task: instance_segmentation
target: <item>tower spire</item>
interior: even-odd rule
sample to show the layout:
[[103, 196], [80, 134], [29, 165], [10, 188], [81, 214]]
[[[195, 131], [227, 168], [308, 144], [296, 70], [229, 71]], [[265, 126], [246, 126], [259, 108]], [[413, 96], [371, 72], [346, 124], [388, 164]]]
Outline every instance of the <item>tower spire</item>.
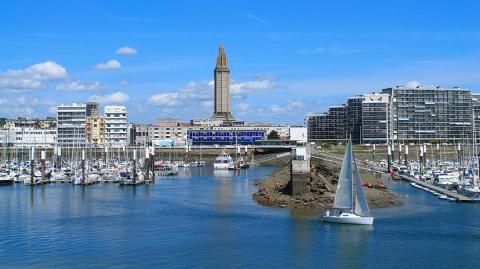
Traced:
[[219, 47], [219, 51], [216, 62], [216, 67], [221, 67], [228, 68], [228, 64], [227, 57], [225, 53], [223, 44], [222, 43]]
[[227, 57], [225, 53], [223, 44], [219, 45], [219, 50], [216, 61], [216, 66], [214, 72], [214, 113], [211, 119], [216, 120], [221, 120], [225, 123], [226, 122], [231, 122], [236, 121], [230, 112], [230, 71], [228, 67], [228, 62]]

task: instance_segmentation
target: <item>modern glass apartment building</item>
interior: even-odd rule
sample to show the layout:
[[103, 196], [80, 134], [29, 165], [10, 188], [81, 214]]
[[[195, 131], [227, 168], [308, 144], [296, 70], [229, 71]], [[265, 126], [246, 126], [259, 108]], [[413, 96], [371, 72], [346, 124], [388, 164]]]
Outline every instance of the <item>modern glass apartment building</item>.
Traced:
[[[469, 90], [456, 87], [452, 88], [432, 87], [407, 87], [398, 86], [384, 89], [379, 93], [366, 94], [361, 96], [361, 104], [358, 97], [349, 98], [346, 104], [330, 107], [327, 113], [307, 117], [306, 122], [308, 130], [309, 141], [332, 142], [343, 142], [350, 133], [355, 143], [372, 143], [381, 144], [389, 142], [414, 143], [467, 143], [473, 136], [472, 131], [475, 130], [477, 140], [479, 139], [480, 121], [480, 94], [473, 93]], [[361, 110], [361, 116], [357, 113]]]
[[360, 133], [361, 139], [361, 143], [368, 144], [379, 144], [386, 143], [389, 138], [390, 122], [390, 96], [387, 94], [372, 93], [374, 94], [367, 94], [363, 96], [362, 105], [361, 129]]
[[453, 143], [470, 139], [472, 136], [473, 102], [471, 90], [459, 88], [425, 87], [398, 87], [384, 89], [382, 92], [391, 96], [391, 101], [392, 117], [390, 117], [391, 128], [389, 129], [392, 140], [401, 142], [428, 143], [432, 142], [445, 143]]
[[339, 105], [330, 107], [327, 113], [323, 113], [316, 115], [308, 116], [307, 121], [307, 135], [309, 138], [309, 140], [320, 140], [323, 142], [337, 143], [346, 141], [348, 130], [346, 129], [347, 123], [347, 109], [346, 105]]

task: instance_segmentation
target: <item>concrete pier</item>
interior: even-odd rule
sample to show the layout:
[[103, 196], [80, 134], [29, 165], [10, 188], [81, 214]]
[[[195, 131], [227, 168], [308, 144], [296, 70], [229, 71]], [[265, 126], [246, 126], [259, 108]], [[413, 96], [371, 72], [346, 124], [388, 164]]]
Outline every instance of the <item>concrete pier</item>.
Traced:
[[291, 189], [291, 195], [301, 195], [310, 192], [310, 160], [292, 160], [291, 165], [291, 183], [290, 181]]
[[301, 195], [310, 192], [310, 157], [305, 147], [297, 147], [294, 152], [293, 157], [291, 161], [290, 174], [290, 180], [288, 188], [290, 195]]

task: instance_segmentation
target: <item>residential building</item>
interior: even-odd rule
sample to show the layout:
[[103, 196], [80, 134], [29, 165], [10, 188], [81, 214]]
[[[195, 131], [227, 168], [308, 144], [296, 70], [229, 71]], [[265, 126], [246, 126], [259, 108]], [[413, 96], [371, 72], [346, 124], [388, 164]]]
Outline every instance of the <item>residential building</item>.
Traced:
[[346, 123], [347, 133], [351, 135], [352, 142], [357, 144], [361, 142], [361, 136], [362, 114], [362, 104], [364, 100], [364, 96], [356, 96], [348, 98], [346, 106]]
[[359, 142], [363, 143], [378, 144], [383, 144], [387, 143], [389, 136], [390, 103], [390, 96], [387, 94], [373, 93], [371, 94], [367, 94], [363, 96], [363, 100], [361, 104], [361, 109], [362, 113], [360, 126], [361, 130], [361, 138]]
[[143, 146], [150, 145], [153, 140], [155, 139], [154, 134], [155, 127], [154, 125], [146, 124], [131, 124], [129, 128], [129, 145], [136, 146]]
[[98, 117], [100, 116], [99, 111], [99, 104], [96, 102], [88, 102], [86, 105], [86, 116], [89, 117]]
[[85, 133], [86, 111], [86, 105], [74, 103], [70, 105], [63, 105], [57, 106], [57, 141], [60, 146], [76, 147], [85, 145]]
[[86, 119], [85, 131], [86, 137], [86, 143], [90, 145], [96, 145], [94, 146], [103, 145], [105, 141], [105, 119], [98, 116], [98, 115], [96, 116], [87, 116]]
[[398, 86], [385, 89], [381, 92], [391, 95], [391, 104], [392, 116], [390, 120], [391, 127], [390, 132], [391, 139], [395, 141], [425, 143], [432, 142], [442, 142], [453, 143], [456, 141], [471, 139], [473, 113], [472, 100], [472, 94], [470, 90], [456, 87], [452, 88], [432, 87], [405, 87]]
[[346, 140], [348, 132], [347, 125], [347, 109], [345, 104], [330, 107], [327, 113], [325, 113], [314, 115], [308, 117], [307, 128], [308, 135], [309, 139], [315, 141], [319, 141], [331, 143], [342, 143]]
[[52, 148], [56, 144], [57, 138], [57, 133], [56, 129], [50, 129], [28, 128], [23, 128], [15, 127], [6, 131], [14, 134], [15, 139], [13, 143], [13, 147], [29, 147], [36, 146], [34, 147]]
[[18, 117], [17, 119], [10, 120], [6, 120], [5, 126], [3, 127], [7, 128], [11, 128], [15, 127], [22, 128], [38, 128], [47, 129], [56, 128], [57, 119], [53, 117], [48, 117], [45, 119], [35, 119]]
[[[480, 123], [480, 94], [473, 93], [469, 90], [456, 87], [452, 88], [434, 87], [407, 87], [398, 86], [384, 89], [379, 93], [366, 94], [359, 97], [350, 98], [344, 105], [330, 107], [328, 112], [306, 117], [309, 140], [314, 141], [338, 143], [344, 141], [350, 134], [355, 143], [385, 143], [389, 142], [398, 143], [451, 143], [471, 141], [474, 130], [478, 141], [480, 140], [478, 136]], [[475, 122], [475, 130], [472, 128]]]
[[122, 105], [107, 105], [104, 107], [105, 121], [105, 143], [110, 146], [117, 147], [127, 145], [127, 114], [126, 107]]

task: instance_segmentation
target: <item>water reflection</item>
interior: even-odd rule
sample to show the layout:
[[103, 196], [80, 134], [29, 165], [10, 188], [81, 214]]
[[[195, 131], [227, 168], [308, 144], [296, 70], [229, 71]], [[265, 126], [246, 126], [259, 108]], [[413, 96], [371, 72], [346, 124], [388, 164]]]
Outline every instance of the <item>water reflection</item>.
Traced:
[[151, 184], [145, 184], [144, 189], [144, 191], [145, 197], [149, 197], [150, 196]]
[[325, 227], [333, 232], [334, 240], [334, 260], [333, 264], [335, 264], [337, 268], [365, 268], [366, 264], [366, 251], [371, 233], [373, 232], [373, 226], [367, 225], [353, 225], [331, 224], [325, 224]]
[[30, 187], [30, 204], [33, 210], [34, 206], [34, 195], [35, 197], [34, 188], [32, 187]]
[[185, 179], [190, 179], [192, 175], [192, 170], [188, 168], [179, 168], [178, 171], [178, 178]]
[[214, 170], [214, 175], [216, 182], [215, 187], [217, 199], [216, 198], [217, 204], [217, 210], [222, 212], [226, 212], [230, 211], [231, 204], [231, 200], [232, 184], [233, 176], [232, 171], [226, 170]]

